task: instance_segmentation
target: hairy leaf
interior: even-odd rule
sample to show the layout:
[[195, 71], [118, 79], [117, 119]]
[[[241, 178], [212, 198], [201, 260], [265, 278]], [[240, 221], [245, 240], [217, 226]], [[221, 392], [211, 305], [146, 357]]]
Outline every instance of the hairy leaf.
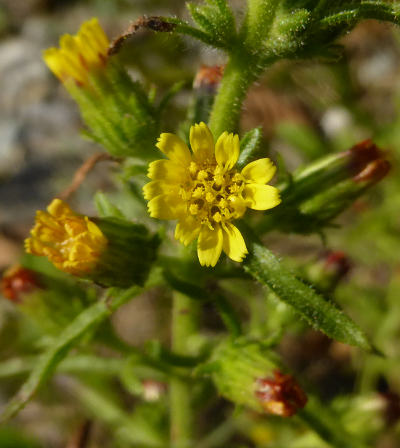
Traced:
[[262, 132], [261, 128], [255, 128], [246, 133], [241, 140], [240, 145], [240, 155], [237, 164], [239, 170], [252, 161], [260, 157], [263, 157], [259, 152], [262, 141]]
[[313, 289], [294, 276], [288, 269], [281, 265], [277, 258], [266, 248], [256, 242], [252, 242], [250, 248], [250, 253], [244, 262], [244, 269], [248, 272], [261, 283], [268, 286], [277, 296], [280, 299], [291, 306], [298, 313], [314, 328], [323, 332], [330, 337], [341, 342], [368, 350], [372, 350], [371, 346], [362, 330], [345, 314], [334, 305], [326, 300]]

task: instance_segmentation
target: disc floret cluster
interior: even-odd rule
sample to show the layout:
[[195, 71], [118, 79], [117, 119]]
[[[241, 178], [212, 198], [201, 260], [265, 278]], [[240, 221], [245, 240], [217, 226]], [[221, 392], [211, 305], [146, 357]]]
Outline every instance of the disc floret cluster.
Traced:
[[275, 207], [281, 202], [277, 188], [267, 184], [275, 174], [276, 168], [268, 157], [251, 162], [240, 171], [235, 166], [239, 158], [240, 146], [239, 136], [226, 132], [222, 133], [214, 145], [214, 137], [205, 122], [191, 126], [190, 139], [191, 152], [186, 144], [177, 135], [162, 133], [156, 146], [169, 158], [152, 162], [149, 167], [148, 177], [153, 180], [144, 187], [145, 198], [149, 200], [148, 209], [153, 218], [178, 220], [174, 236], [186, 245], [198, 238], [197, 249], [200, 265], [215, 266], [223, 250], [231, 260], [241, 262], [247, 253], [246, 245], [238, 228], [231, 222], [244, 216], [246, 209], [265, 210]]

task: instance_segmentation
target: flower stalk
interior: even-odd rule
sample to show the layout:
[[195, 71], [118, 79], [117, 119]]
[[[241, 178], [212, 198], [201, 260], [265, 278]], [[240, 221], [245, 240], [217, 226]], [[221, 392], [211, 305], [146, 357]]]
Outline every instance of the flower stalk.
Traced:
[[210, 117], [209, 124], [211, 130], [214, 135], [220, 135], [223, 131], [234, 132], [238, 131], [239, 119], [243, 102], [250, 86], [256, 81], [262, 70], [258, 65], [257, 59], [251, 57], [243, 50], [232, 55], [225, 69], [219, 90], [214, 102]]
[[[186, 381], [179, 378], [172, 378], [170, 384], [170, 434], [171, 448], [191, 448], [194, 444], [193, 436], [194, 422], [193, 406], [191, 398], [191, 385]], [[178, 292], [174, 292], [173, 297], [172, 322], [172, 350], [179, 355], [190, 355], [191, 351], [187, 340], [198, 330], [198, 324], [199, 304], [185, 295]]]

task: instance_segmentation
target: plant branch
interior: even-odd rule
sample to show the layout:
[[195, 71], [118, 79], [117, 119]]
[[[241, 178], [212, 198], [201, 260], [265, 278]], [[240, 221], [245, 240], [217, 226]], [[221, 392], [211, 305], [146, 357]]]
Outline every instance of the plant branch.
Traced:
[[71, 184], [61, 193], [58, 196], [60, 199], [67, 200], [80, 186], [85, 180], [87, 176], [95, 167], [99, 162], [106, 161], [117, 161], [119, 160], [106, 153], [98, 152], [89, 157], [78, 169], [75, 173]]

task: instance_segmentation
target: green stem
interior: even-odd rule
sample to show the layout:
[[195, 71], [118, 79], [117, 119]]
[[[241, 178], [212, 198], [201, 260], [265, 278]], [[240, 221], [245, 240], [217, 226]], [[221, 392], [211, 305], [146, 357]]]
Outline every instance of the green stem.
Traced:
[[225, 131], [231, 132], [237, 131], [242, 104], [246, 96], [248, 89], [257, 78], [261, 71], [257, 66], [257, 61], [252, 60], [250, 56], [245, 53], [232, 55], [225, 69], [224, 77], [223, 78], [211, 112], [209, 124], [215, 138], [217, 138]]
[[[170, 390], [170, 414], [171, 424], [170, 428], [171, 432], [171, 448], [191, 448], [193, 445], [193, 415], [191, 399], [191, 386], [188, 382], [177, 378], [171, 379]], [[176, 354], [185, 355], [191, 355], [188, 343], [188, 339], [197, 329], [197, 324], [199, 307], [198, 303], [187, 296], [175, 291], [173, 296], [172, 325], [172, 349]]]
[[274, 19], [279, 0], [248, 0], [248, 8], [246, 20], [246, 42], [249, 47], [254, 49], [258, 49], [262, 46], [262, 42], [267, 38]]

